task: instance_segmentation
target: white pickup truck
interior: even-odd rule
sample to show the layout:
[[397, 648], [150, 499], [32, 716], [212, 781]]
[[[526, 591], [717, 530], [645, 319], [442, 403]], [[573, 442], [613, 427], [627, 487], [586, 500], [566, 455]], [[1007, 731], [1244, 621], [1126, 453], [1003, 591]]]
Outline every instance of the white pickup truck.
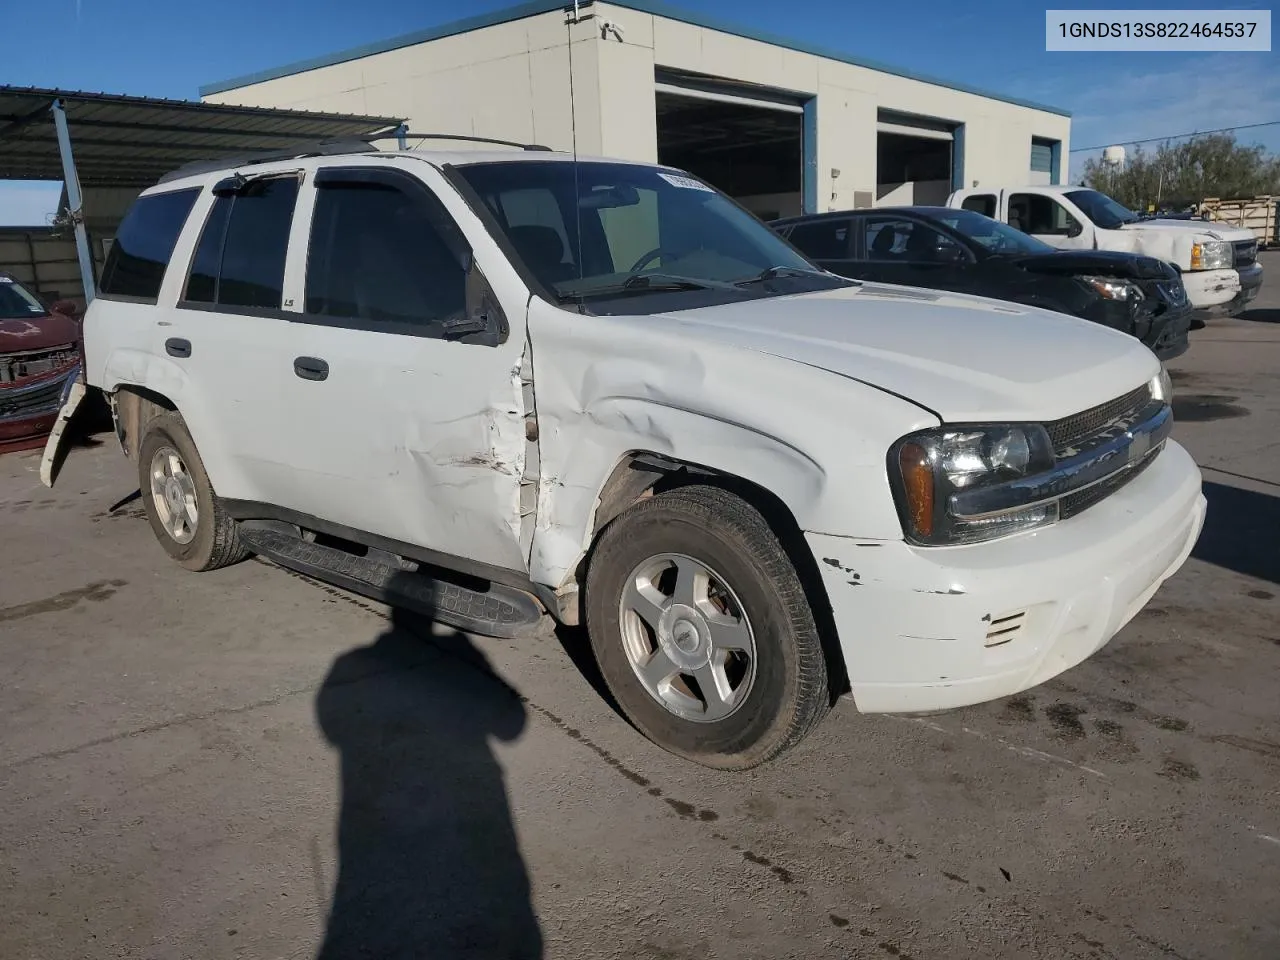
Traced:
[[1261, 289], [1263, 272], [1256, 259], [1257, 242], [1251, 231], [1226, 224], [1192, 220], [1143, 219], [1103, 193], [1080, 186], [1023, 186], [1006, 188], [984, 187], [955, 191], [947, 200], [948, 207], [972, 210], [1007, 223], [1051, 245], [1064, 249], [1093, 249], [1135, 253], [1156, 257], [1178, 266], [1190, 301], [1202, 318], [1232, 316], [1242, 312]]

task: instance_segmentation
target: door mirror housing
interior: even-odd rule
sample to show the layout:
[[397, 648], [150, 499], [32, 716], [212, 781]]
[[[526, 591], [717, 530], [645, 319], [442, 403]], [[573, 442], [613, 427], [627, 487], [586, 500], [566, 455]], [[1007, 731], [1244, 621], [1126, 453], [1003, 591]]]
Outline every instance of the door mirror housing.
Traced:
[[491, 346], [505, 343], [509, 335], [509, 324], [501, 305], [475, 260], [473, 254], [468, 251], [469, 268], [466, 277], [465, 311], [443, 322], [443, 338]]
[[1080, 236], [1083, 232], [1083, 226], [1079, 221], [1072, 219], [1068, 226], [1066, 235], [1070, 238], [1074, 238]]

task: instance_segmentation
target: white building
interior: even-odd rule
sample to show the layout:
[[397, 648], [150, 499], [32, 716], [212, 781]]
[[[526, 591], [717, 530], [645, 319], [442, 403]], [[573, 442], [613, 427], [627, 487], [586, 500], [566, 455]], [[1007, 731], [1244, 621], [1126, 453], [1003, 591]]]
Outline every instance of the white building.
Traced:
[[938, 203], [956, 186], [1059, 182], [1070, 133], [1070, 113], [771, 36], [649, 0], [581, 1], [577, 18], [565, 0], [532, 0], [516, 7], [205, 87], [200, 92], [205, 101], [406, 117], [412, 132], [467, 134], [537, 143], [582, 153], [665, 163], [693, 171], [765, 217], [895, 203]]

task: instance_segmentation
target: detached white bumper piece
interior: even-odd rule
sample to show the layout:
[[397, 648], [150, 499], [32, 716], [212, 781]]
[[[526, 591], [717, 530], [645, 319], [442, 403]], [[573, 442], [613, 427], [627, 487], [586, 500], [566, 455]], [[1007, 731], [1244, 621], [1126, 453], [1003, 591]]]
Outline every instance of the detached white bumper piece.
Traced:
[[40, 477], [44, 486], [52, 488], [62, 461], [64, 436], [66, 429], [86, 395], [86, 387], [83, 371], [78, 371], [76, 375], [68, 380], [63, 392], [61, 408], [47, 440], [41, 462]]
[[870, 541], [816, 534], [805, 534], [826, 584], [857, 707], [864, 712], [913, 712], [955, 708], [1007, 696], [1042, 683], [1092, 655], [1133, 618], [1188, 557], [1203, 524], [1206, 506], [1198, 468], [1184, 449], [1171, 440], [1143, 473], [1113, 494], [1078, 515], [1043, 529], [983, 544], [927, 548], [896, 541]]

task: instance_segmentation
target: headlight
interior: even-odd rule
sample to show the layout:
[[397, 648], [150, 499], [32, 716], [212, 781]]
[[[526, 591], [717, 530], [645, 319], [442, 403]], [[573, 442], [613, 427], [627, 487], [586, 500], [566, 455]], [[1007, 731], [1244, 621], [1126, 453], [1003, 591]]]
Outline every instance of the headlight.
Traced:
[[1233, 266], [1233, 251], [1232, 244], [1225, 241], [1205, 241], [1193, 244], [1190, 265], [1190, 270], [1204, 270], [1225, 269]]
[[1054, 467], [1054, 454], [1049, 436], [1041, 425], [1018, 425], [949, 426], [907, 436], [894, 445], [889, 455], [889, 469], [904, 530], [909, 541], [923, 545], [948, 545], [988, 540], [1057, 521], [1057, 503], [1015, 510], [975, 520], [958, 520], [948, 511], [951, 494], [1039, 473]]
[[1160, 373], [1151, 381], [1150, 388], [1154, 398], [1166, 404], [1171, 404], [1173, 396], [1173, 385], [1171, 377], [1166, 367], [1162, 363]]
[[1100, 276], [1081, 276], [1077, 278], [1107, 299], [1123, 301], [1139, 301], [1145, 298], [1142, 290], [1135, 284], [1127, 280]]

